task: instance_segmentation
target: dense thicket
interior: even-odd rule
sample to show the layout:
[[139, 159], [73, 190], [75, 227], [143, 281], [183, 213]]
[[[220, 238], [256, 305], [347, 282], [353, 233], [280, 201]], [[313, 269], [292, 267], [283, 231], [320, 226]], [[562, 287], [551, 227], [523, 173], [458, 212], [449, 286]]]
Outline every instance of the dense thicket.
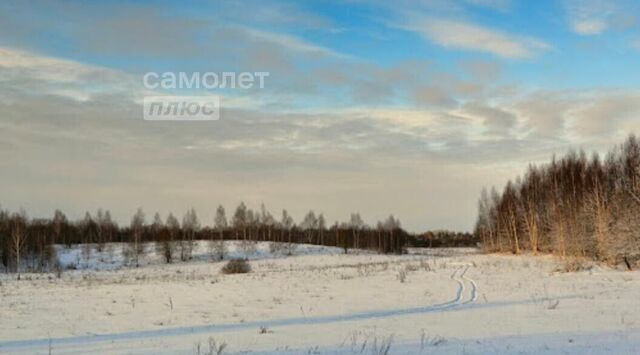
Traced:
[[[112, 219], [109, 211], [98, 210], [94, 216], [87, 212], [81, 221], [69, 221], [61, 211], [56, 211], [51, 219], [29, 219], [24, 211], [12, 213], [0, 209], [0, 268], [9, 271], [32, 270], [51, 270], [57, 261], [54, 244], [69, 246], [73, 244], [94, 245], [100, 250], [110, 243], [123, 242], [125, 255], [131, 265], [138, 265], [140, 257], [146, 252], [145, 245], [149, 242], [155, 242], [157, 252], [168, 263], [178, 260], [189, 261], [195, 240], [205, 240], [210, 242], [211, 254], [221, 258], [224, 254], [223, 240], [263, 241], [278, 242], [286, 244], [303, 243], [341, 247], [346, 251], [353, 248], [374, 250], [383, 253], [401, 253], [406, 245], [407, 233], [401, 228], [399, 220], [392, 216], [372, 227], [365, 224], [358, 213], [351, 214], [349, 221], [328, 226], [323, 215], [310, 211], [298, 225], [284, 209], [280, 218], [275, 218], [263, 205], [258, 212], [248, 208], [242, 202], [229, 218], [221, 205], [217, 208], [212, 225], [202, 226], [195, 210], [191, 209], [186, 212], [181, 222], [171, 213], [164, 220], [157, 212], [149, 222], [143, 211], [138, 208], [129, 226], [118, 226]], [[90, 253], [92, 248], [85, 248], [82, 253]]]
[[508, 252], [519, 253], [525, 250], [535, 253], [541, 252], [567, 256], [587, 257], [613, 264], [623, 263], [629, 266], [640, 263], [640, 141], [632, 134], [623, 144], [615, 148], [602, 159], [595, 153], [589, 159], [584, 152], [571, 152], [561, 158], [554, 157], [549, 164], [538, 166], [531, 165], [523, 177], [508, 182], [500, 194], [494, 189], [489, 192], [483, 190], [479, 203], [479, 212], [475, 233], [481, 240], [483, 248], [490, 252]]
[[414, 247], [433, 248], [456, 247], [477, 247], [480, 241], [476, 235], [466, 232], [458, 232], [443, 230], [439, 230], [435, 231], [429, 231], [424, 233], [409, 237], [408, 245]]

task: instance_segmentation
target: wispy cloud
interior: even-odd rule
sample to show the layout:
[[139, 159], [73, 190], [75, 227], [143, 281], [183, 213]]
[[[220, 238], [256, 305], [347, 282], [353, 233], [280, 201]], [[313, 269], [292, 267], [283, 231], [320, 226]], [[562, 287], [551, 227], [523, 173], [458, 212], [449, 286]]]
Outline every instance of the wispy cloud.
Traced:
[[573, 32], [582, 35], [596, 35], [605, 31], [609, 25], [608, 20], [615, 11], [615, 3], [604, 0], [593, 0], [585, 1], [567, 0], [566, 3], [570, 25]]
[[429, 40], [439, 45], [447, 48], [485, 52], [501, 57], [511, 59], [520, 59], [533, 57], [536, 53], [552, 48], [549, 44], [535, 38], [512, 35], [507, 33], [478, 25], [456, 20], [447, 20], [430, 17], [418, 18], [409, 29], [416, 31]]
[[[580, 143], [590, 149], [608, 145], [640, 127], [640, 95], [632, 71], [636, 51], [576, 52], [588, 40], [566, 36], [568, 29], [585, 34], [603, 33], [597, 42], [640, 48], [638, 33], [608, 33], [630, 25], [638, 0], [619, 0], [610, 12], [606, 6], [593, 12], [588, 4], [607, 3], [602, 0], [576, 1], [566, 22], [535, 17], [559, 10], [552, 2], [537, 2], [534, 12], [511, 17], [495, 11], [524, 11], [515, 0], [348, 1], [339, 5], [350, 17], [301, 2], [273, 0], [242, 2], [219, 0], [212, 7], [110, 3], [106, 5], [71, 3], [41, 7], [30, 3], [0, 6], [0, 133], [0, 170], [4, 175], [3, 202], [18, 206], [28, 200], [47, 214], [52, 207], [82, 206], [88, 195], [126, 214], [129, 208], [145, 200], [152, 208], [171, 209], [183, 204], [210, 211], [210, 203], [236, 204], [239, 196], [251, 204], [276, 203], [298, 214], [315, 205], [339, 218], [356, 208], [368, 216], [378, 212], [381, 205], [403, 215], [404, 225], [445, 227], [449, 218], [453, 227], [468, 227], [459, 219], [461, 206], [469, 206], [469, 222], [475, 214], [475, 196], [481, 186], [497, 183], [495, 168], [508, 165], [517, 168]], [[141, 73], [149, 71], [269, 71], [264, 90], [223, 91], [223, 115], [221, 121], [193, 124], [144, 122], [141, 118]], [[602, 74], [599, 64], [605, 55], [612, 65], [624, 65]], [[444, 200], [448, 204], [425, 217], [423, 212]], [[537, 62], [556, 40], [558, 50]], [[67, 201], [68, 206], [50, 206], [54, 201]], [[210, 188], [212, 180], [225, 189]], [[581, 64], [566, 69], [567, 61]], [[417, 193], [431, 199], [412, 199]], [[328, 33], [344, 26], [345, 32]], [[250, 184], [258, 175], [261, 184]], [[371, 34], [385, 33], [383, 40]], [[399, 189], [380, 189], [391, 184]]]
[[253, 38], [280, 46], [293, 51], [311, 54], [341, 57], [347, 57], [343, 55], [325, 47], [320, 46], [291, 35], [265, 31], [244, 27], [241, 29], [248, 35]]
[[607, 94], [600, 94], [588, 95], [581, 104], [572, 114], [572, 129], [577, 136], [585, 138], [598, 139], [607, 139], [614, 134], [626, 133], [620, 131], [625, 122], [634, 122], [636, 118], [640, 116], [640, 95], [636, 92], [624, 91], [626, 92], [614, 92]]
[[596, 35], [602, 33], [607, 28], [607, 24], [604, 20], [598, 19], [593, 19], [589, 20], [580, 20], [574, 21], [572, 25], [573, 31], [581, 35]]
[[611, 29], [626, 29], [634, 25], [637, 21], [637, 11], [638, 9], [637, 2], [624, 0], [615, 1], [607, 0], [565, 0], [565, 5], [569, 23], [571, 29], [574, 33], [585, 36], [598, 35], [603, 33]]
[[55, 95], [86, 102], [94, 94], [127, 92], [132, 94], [142, 89], [136, 77], [119, 71], [78, 62], [73, 60], [63, 59], [5, 47], [0, 47], [0, 76], [4, 85], [0, 92], [0, 98], [3, 93], [10, 92], [21, 94], [26, 93], [31, 96], [36, 95]]
[[25, 74], [45, 80], [59, 82], [72, 82], [77, 80], [79, 76], [83, 76], [95, 70], [87, 65], [69, 60], [43, 56], [34, 55], [24, 51], [0, 47], [0, 67], [4, 70], [21, 70], [21, 74]]
[[507, 11], [511, 8], [512, 4], [512, 0], [464, 0], [468, 3], [472, 5], [492, 8], [501, 11]]

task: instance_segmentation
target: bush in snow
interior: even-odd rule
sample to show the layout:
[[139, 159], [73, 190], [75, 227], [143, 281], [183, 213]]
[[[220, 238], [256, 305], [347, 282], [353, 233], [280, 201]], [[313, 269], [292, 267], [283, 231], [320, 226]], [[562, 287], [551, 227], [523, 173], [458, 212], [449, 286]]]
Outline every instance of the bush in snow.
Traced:
[[233, 259], [228, 261], [226, 265], [222, 268], [222, 274], [239, 274], [248, 273], [252, 270], [249, 264], [245, 259]]

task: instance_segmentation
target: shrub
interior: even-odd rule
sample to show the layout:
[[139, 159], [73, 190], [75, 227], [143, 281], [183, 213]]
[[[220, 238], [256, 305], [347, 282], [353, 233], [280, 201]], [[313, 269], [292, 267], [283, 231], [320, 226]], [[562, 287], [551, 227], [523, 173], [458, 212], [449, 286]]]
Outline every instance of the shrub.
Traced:
[[249, 273], [251, 270], [250, 264], [244, 259], [233, 259], [228, 261], [226, 265], [222, 268], [222, 274], [238, 274]]
[[407, 273], [406, 270], [400, 270], [398, 273], [397, 278], [401, 283], [405, 283], [407, 277]]
[[581, 258], [573, 257], [575, 258], [570, 258], [564, 262], [564, 264], [556, 271], [568, 273], [586, 271], [593, 269], [593, 264], [589, 260]]

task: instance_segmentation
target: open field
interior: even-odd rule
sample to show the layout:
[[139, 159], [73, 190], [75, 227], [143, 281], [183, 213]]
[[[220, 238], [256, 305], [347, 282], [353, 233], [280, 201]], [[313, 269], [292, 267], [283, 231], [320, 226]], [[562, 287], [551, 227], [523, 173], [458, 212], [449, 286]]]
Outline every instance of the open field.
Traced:
[[[409, 254], [400, 256], [359, 253], [344, 255], [340, 249], [301, 245], [292, 257], [270, 252], [268, 243], [260, 243], [249, 252], [252, 271], [247, 274], [225, 275], [220, 272], [224, 262], [207, 262], [203, 246], [196, 249], [196, 261], [164, 265], [152, 254], [140, 268], [119, 268], [120, 246], [113, 245], [111, 259], [94, 251], [90, 261], [79, 260], [77, 249], [60, 249], [59, 256], [63, 263], [79, 263], [61, 274], [23, 274], [20, 282], [11, 274], [0, 275], [0, 353], [154, 353], [209, 354], [209, 341], [227, 345], [222, 353], [361, 354], [388, 354], [467, 353], [634, 353], [640, 345], [640, 273], [618, 271], [596, 266], [587, 271], [572, 273], [559, 272], [561, 265], [551, 257], [482, 255], [471, 249], [410, 250]], [[238, 242], [228, 244], [231, 256], [245, 255]]]

